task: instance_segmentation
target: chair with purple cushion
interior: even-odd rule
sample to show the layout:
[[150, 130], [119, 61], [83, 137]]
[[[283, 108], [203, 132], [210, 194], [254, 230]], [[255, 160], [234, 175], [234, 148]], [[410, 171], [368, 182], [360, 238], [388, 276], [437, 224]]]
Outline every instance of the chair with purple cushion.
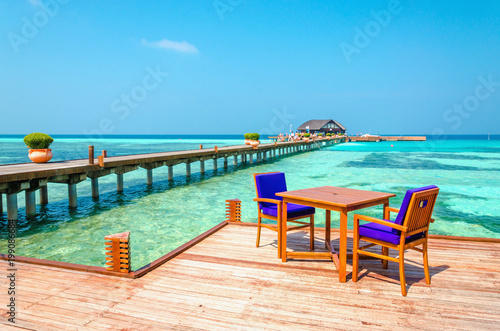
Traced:
[[[274, 231], [278, 232], [278, 257], [281, 257], [281, 233], [280, 228], [282, 216], [282, 197], [274, 195], [279, 192], [283, 192], [287, 191], [285, 174], [281, 172], [271, 172], [269, 173], [258, 173], [254, 174], [254, 178], [256, 187], [257, 198], [253, 199], [258, 203], [258, 225], [256, 246], [259, 248], [261, 228], [264, 227]], [[310, 228], [310, 249], [314, 250], [314, 218], [315, 208], [296, 204], [289, 203], [287, 207], [287, 212], [288, 222], [299, 224], [298, 226], [289, 227], [287, 231], [295, 230], [308, 227]], [[272, 220], [277, 222], [276, 226], [261, 223], [262, 218]], [[297, 221], [304, 218], [310, 218], [310, 222]]]
[[[437, 186], [427, 186], [422, 188], [411, 189], [407, 191], [400, 209], [387, 207], [384, 211], [384, 220], [361, 215], [354, 215], [353, 265], [352, 281], [356, 282], [358, 278], [358, 263], [360, 254], [382, 259], [384, 269], [387, 268], [387, 262], [391, 261], [399, 263], [401, 289], [403, 297], [407, 294], [404, 269], [404, 251], [408, 249], [412, 249], [423, 253], [423, 260], [426, 283], [430, 285], [430, 280], [427, 251], [428, 245], [428, 234], [429, 224], [434, 221], [431, 217], [439, 190]], [[363, 250], [374, 245], [378, 245], [382, 246], [382, 255]], [[388, 253], [389, 249], [394, 249], [399, 251], [399, 258], [390, 257]], [[389, 212], [398, 212], [395, 221], [391, 221], [389, 218]], [[358, 243], [362, 240], [371, 244], [360, 248]], [[362, 225], [358, 222], [361, 220], [370, 222]], [[422, 248], [417, 248], [418, 245], [423, 245]]]

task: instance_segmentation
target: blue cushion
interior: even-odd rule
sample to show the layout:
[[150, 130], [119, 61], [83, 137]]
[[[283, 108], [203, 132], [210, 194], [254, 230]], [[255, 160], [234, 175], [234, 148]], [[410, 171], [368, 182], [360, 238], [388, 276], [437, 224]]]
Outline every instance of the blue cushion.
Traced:
[[[293, 218], [303, 216], [310, 215], [315, 213], [315, 208], [313, 207], [305, 206], [291, 203], [287, 203], [287, 217], [289, 218]], [[265, 207], [261, 210], [264, 214], [272, 216], [277, 217], [277, 205], [272, 205], [274, 206]]]
[[[275, 193], [286, 192], [287, 190], [286, 182], [284, 173], [278, 172], [279, 173], [260, 174], [255, 176], [256, 187], [257, 191], [257, 196], [260, 198], [274, 199], [282, 201], [282, 197], [276, 196]], [[261, 208], [268, 207], [277, 206], [271, 203], [261, 202], [259, 204]]]
[[[368, 223], [359, 226], [359, 235], [387, 242], [398, 245], [400, 242], [400, 235], [393, 233], [393, 228], [383, 225], [375, 223]], [[421, 238], [425, 237], [425, 232], [421, 232], [423, 233], [418, 233], [406, 238], [406, 243], [408, 243]], [[395, 222], [388, 220], [384, 220], [388, 222], [395, 223]]]
[[[399, 211], [394, 223], [397, 224], [402, 225], [405, 217], [412, 197], [414, 193], [426, 190], [437, 188], [437, 186], [433, 185], [429, 185], [431, 186], [427, 186], [408, 190], [406, 193]], [[392, 232], [397, 235], [401, 234], [400, 233], [399, 230], [393, 229], [392, 228]]]

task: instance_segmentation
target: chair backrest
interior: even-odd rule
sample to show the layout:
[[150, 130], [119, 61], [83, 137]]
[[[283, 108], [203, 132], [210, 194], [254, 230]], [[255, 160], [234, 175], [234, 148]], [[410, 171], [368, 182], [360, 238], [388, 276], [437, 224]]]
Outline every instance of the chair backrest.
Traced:
[[[287, 191], [285, 176], [284, 172], [272, 172], [268, 173], [258, 173], [254, 174], [254, 178], [256, 187], [256, 193], [258, 198], [266, 198], [271, 199], [282, 200], [282, 197], [276, 196], [275, 193]], [[276, 205], [269, 203], [261, 202], [259, 204], [261, 208]]]
[[413, 231], [428, 227], [430, 222], [437, 197], [440, 188], [435, 187], [428, 189], [424, 190], [413, 193], [404, 219], [403, 225], [408, 227], [407, 233], [411, 233]]
[[398, 214], [395, 220], [395, 224], [402, 225], [405, 219], [405, 217], [407, 213], [410, 202], [414, 194], [415, 193], [428, 190], [437, 188], [437, 186], [433, 185], [429, 185], [431, 186], [427, 186], [408, 190], [406, 193], [402, 203]]

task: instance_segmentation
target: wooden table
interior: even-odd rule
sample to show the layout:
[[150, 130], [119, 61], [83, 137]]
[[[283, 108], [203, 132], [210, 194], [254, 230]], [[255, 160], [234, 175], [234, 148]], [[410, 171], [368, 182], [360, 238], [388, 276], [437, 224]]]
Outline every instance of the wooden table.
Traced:
[[[283, 211], [282, 224], [278, 224], [281, 231], [279, 247], [281, 250], [282, 261], [286, 262], [288, 257], [293, 258], [293, 257], [310, 259], [319, 258], [331, 258], [333, 261], [339, 273], [339, 282], [346, 282], [347, 238], [347, 212], [382, 204], [384, 205], [384, 217], [386, 217], [386, 209], [389, 205], [389, 198], [397, 196], [394, 194], [361, 190], [329, 186], [320, 187], [277, 193], [275, 195], [283, 197]], [[325, 245], [329, 252], [287, 252], [287, 203], [292, 203], [305, 205], [326, 210], [325, 231]], [[340, 212], [340, 237], [339, 254], [336, 253], [330, 242], [331, 216], [331, 211], [336, 211]]]

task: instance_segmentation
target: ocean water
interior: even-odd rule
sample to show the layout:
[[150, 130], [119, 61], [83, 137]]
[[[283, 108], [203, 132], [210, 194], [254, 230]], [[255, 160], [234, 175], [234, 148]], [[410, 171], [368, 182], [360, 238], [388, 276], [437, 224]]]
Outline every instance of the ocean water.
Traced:
[[[255, 191], [252, 174], [256, 172], [281, 171], [286, 173], [288, 190], [327, 185], [396, 193], [397, 197], [391, 199], [391, 206], [399, 208], [406, 189], [433, 184], [441, 188], [434, 214], [435, 222], [429, 231], [434, 234], [480, 237], [500, 238], [500, 137], [469, 136], [416, 142], [344, 143], [311, 152], [270, 159], [263, 163], [233, 167], [231, 159], [227, 170], [222, 169], [222, 159], [217, 172], [212, 171], [212, 162], [206, 162], [204, 175], [199, 174], [199, 163], [192, 164], [192, 177], [186, 178], [184, 164], [174, 166], [174, 182], [167, 181], [167, 167], [154, 169], [154, 186], [146, 186], [146, 171], [141, 169], [124, 175], [125, 191], [120, 194], [116, 193], [116, 177], [112, 175], [100, 178], [100, 200], [92, 200], [89, 180], [78, 184], [78, 207], [73, 210], [68, 208], [66, 184], [49, 184], [49, 205], [37, 207], [37, 218], [28, 220], [24, 216], [24, 195], [19, 193], [19, 209], [17, 255], [98, 266], [104, 266], [104, 235], [127, 231], [131, 232], [132, 243], [133, 269], [137, 269], [172, 250], [224, 220], [224, 200], [238, 197], [242, 202], [242, 220], [256, 222]], [[109, 155], [118, 155], [190, 149], [198, 149], [200, 143], [206, 147], [242, 144], [239, 136], [204, 137], [200, 136], [157, 136], [151, 137], [133, 136], [108, 138], [90, 142], [82, 137], [56, 137], [53, 146], [54, 160], [86, 158], [89, 143], [94, 143], [96, 150], [106, 149]], [[27, 151], [20, 136], [0, 137], [0, 164], [28, 162]], [[0, 218], [0, 252], [6, 252], [6, 212]], [[360, 212], [369, 216], [382, 217], [382, 207], [371, 207]], [[318, 210], [316, 220], [319, 226], [324, 223], [324, 211]], [[332, 213], [333, 226], [338, 226], [338, 214]], [[352, 214], [348, 225], [352, 228]]]

